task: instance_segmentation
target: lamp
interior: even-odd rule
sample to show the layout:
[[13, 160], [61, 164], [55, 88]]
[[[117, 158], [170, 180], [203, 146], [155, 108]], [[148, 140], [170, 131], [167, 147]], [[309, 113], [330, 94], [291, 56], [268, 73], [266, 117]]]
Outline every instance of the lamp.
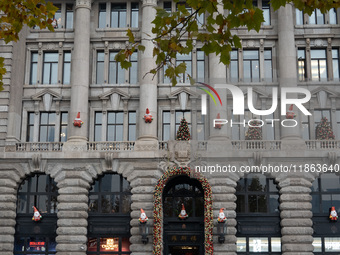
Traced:
[[223, 243], [225, 242], [226, 226], [226, 217], [223, 211], [226, 208], [221, 208], [219, 214], [217, 221], [218, 222], [217, 227], [218, 241], [219, 243]]
[[142, 239], [141, 239], [143, 244], [147, 244], [148, 242], [149, 226], [147, 222], [143, 223], [140, 222], [139, 229], [140, 229], [140, 233], [142, 237]]

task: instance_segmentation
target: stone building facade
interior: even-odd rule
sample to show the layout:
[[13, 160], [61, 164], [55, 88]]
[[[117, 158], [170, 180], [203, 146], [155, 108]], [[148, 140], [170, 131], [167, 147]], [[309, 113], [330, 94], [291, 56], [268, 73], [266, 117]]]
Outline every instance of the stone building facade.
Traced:
[[[178, 63], [186, 62], [193, 78], [213, 85], [222, 84], [234, 84], [252, 99], [255, 109], [270, 109], [274, 97], [272, 88], [303, 88], [311, 91], [311, 99], [303, 105], [313, 114], [307, 117], [295, 108], [297, 127], [282, 127], [280, 111], [267, 116], [254, 116], [245, 103], [245, 115], [233, 115], [233, 99], [231, 93], [218, 89], [223, 104], [216, 106], [210, 99], [207, 116], [201, 113], [201, 89], [191, 86], [184, 76], [176, 87], [172, 87], [160, 72], [156, 78], [143, 75], [155, 65], [152, 56], [153, 44], [149, 41], [156, 5], [171, 11], [177, 7], [174, 2], [152, 0], [132, 1], [108, 1], [72, 0], [53, 2], [61, 9], [56, 14], [56, 27], [54, 32], [27, 27], [22, 31], [19, 42], [7, 45], [1, 42], [0, 49], [8, 71], [4, 79], [4, 91], [0, 92], [0, 254], [54, 254], [61, 255], [116, 254], [148, 255], [160, 248], [160, 254], [212, 254], [207, 247], [208, 224], [205, 220], [208, 189], [212, 190], [213, 246], [215, 255], [252, 254], [280, 254], [287, 255], [340, 254], [340, 224], [329, 219], [329, 209], [334, 206], [340, 214], [340, 184], [339, 180], [340, 120], [339, 56], [340, 44], [339, 10], [331, 10], [325, 15], [316, 10], [310, 17], [289, 5], [274, 12], [267, 1], [254, 1], [264, 12], [266, 19], [259, 33], [242, 28], [233, 31], [242, 39], [242, 48], [232, 50], [230, 67], [223, 66], [215, 55], [203, 56], [198, 42], [191, 55], [177, 58]], [[131, 56], [132, 68], [122, 71], [114, 60], [115, 53], [126, 46], [126, 27], [131, 28], [137, 38], [146, 48], [145, 53], [137, 52]], [[154, 235], [155, 189], [168, 174], [161, 198], [163, 210], [158, 237]], [[334, 140], [324, 141], [316, 140], [315, 129], [322, 117], [327, 117], [335, 136]], [[244, 140], [248, 127], [244, 122], [257, 118], [263, 121], [262, 140]], [[180, 120], [184, 117], [189, 122], [192, 139], [188, 142], [175, 140]], [[169, 169], [199, 169], [209, 185], [203, 185], [192, 176], [169, 174]], [[141, 207], [149, 218], [149, 234], [142, 239], [139, 219]], [[227, 219], [225, 235], [219, 235], [217, 219], [220, 208], [224, 208]], [[240, 170], [254, 167], [271, 166], [279, 171], [263, 171], [257, 174]], [[176, 217], [184, 203], [187, 208], [188, 220], [181, 220]], [[218, 115], [229, 123], [215, 129], [212, 124]], [[39, 222], [32, 221], [33, 205], [43, 214]], [[143, 118], [148, 107], [153, 118], [152, 123], [146, 123]], [[72, 124], [79, 114], [82, 124], [78, 127]], [[238, 170], [218, 170], [218, 166], [230, 166]]]

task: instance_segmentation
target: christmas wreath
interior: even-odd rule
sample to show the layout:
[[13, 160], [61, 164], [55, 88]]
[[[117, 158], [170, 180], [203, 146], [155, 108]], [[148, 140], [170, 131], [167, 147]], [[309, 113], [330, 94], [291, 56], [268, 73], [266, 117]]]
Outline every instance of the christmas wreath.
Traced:
[[154, 195], [154, 214], [153, 212], [154, 220], [153, 243], [153, 255], [162, 255], [162, 246], [163, 240], [162, 236], [163, 218], [163, 213], [162, 194], [165, 186], [170, 178], [174, 176], [181, 175], [186, 175], [190, 177], [195, 177], [201, 184], [203, 188], [204, 192], [204, 217], [205, 239], [204, 243], [205, 245], [205, 255], [213, 255], [213, 221], [212, 198], [212, 192], [211, 187], [206, 178], [198, 173], [193, 172], [187, 167], [174, 167], [167, 170], [159, 180], [155, 188]]

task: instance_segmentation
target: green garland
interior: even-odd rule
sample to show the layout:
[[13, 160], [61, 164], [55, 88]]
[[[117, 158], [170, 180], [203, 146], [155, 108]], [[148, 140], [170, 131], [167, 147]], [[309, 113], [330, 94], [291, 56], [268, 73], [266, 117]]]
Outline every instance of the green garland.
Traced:
[[162, 255], [163, 245], [163, 233], [162, 229], [163, 225], [163, 211], [162, 196], [164, 188], [167, 183], [171, 177], [179, 175], [186, 175], [190, 177], [194, 176], [201, 184], [203, 188], [204, 192], [204, 204], [205, 238], [205, 255], [213, 255], [213, 221], [212, 198], [212, 192], [211, 187], [209, 183], [206, 178], [198, 173], [193, 172], [187, 167], [174, 167], [167, 170], [159, 180], [155, 188], [154, 195], [154, 214], [153, 212], [154, 220], [153, 245], [153, 255]]

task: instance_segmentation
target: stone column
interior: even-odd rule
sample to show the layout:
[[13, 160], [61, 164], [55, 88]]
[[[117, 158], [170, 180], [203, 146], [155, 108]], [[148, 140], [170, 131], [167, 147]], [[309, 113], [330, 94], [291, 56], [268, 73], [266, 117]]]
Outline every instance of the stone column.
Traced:
[[281, 215], [282, 251], [282, 255], [313, 255], [313, 239], [312, 235], [313, 233], [312, 210], [311, 212], [312, 206], [311, 201], [312, 199], [310, 195], [313, 177], [307, 177], [306, 173], [305, 176], [293, 176], [289, 177], [285, 176], [278, 178], [280, 190], [280, 205]]
[[0, 227], [1, 231], [0, 236], [0, 255], [13, 255], [14, 243], [14, 239], [16, 220], [16, 207], [18, 182], [20, 181], [20, 177], [12, 166], [7, 168], [2, 168], [0, 172], [0, 201], [1, 205], [0, 210]]
[[[285, 7], [281, 7], [278, 11], [278, 41], [279, 45], [278, 49], [279, 71], [279, 79], [280, 87], [297, 87], [297, 60], [295, 44], [294, 29], [293, 8], [291, 4], [287, 4]], [[299, 143], [299, 142], [295, 140], [300, 140], [300, 144], [302, 142], [301, 137], [301, 131], [300, 126], [299, 115], [304, 114], [294, 107], [294, 111], [298, 116], [296, 119], [299, 124], [295, 127], [281, 127], [281, 140], [293, 140]], [[297, 98], [297, 94], [290, 94], [289, 97]], [[289, 104], [286, 108], [281, 110], [286, 113], [289, 107]], [[291, 121], [287, 121], [286, 125], [292, 125]], [[281, 116], [281, 120], [285, 120], [285, 116]]]
[[67, 169], [67, 170], [63, 171], [55, 177], [55, 180], [59, 189], [58, 204], [57, 209], [58, 207], [57, 238], [56, 237], [57, 244], [57, 255], [86, 255], [87, 234], [88, 200], [88, 191], [90, 187], [90, 182], [92, 179], [87, 172]]
[[[156, 15], [156, 10], [153, 8], [157, 6], [157, 0], [143, 0], [142, 9], [142, 18], [143, 16], [141, 32], [141, 42], [145, 47], [145, 51], [140, 53], [139, 68], [140, 66], [139, 81], [140, 85], [139, 120], [139, 137], [136, 143], [136, 149], [139, 149], [141, 145], [151, 145], [150, 149], [158, 149], [157, 128], [157, 78], [153, 79], [153, 75], [149, 74], [144, 76], [147, 72], [156, 67], [155, 60], [153, 57], [153, 43], [149, 39], [151, 38], [147, 35], [152, 35], [152, 22]], [[152, 123], [144, 123], [143, 117], [146, 113], [147, 107], [150, 111], [150, 113], [153, 117]], [[144, 150], [147, 147], [142, 146]]]
[[[239, 178], [236, 174], [228, 174], [228, 178], [225, 178], [226, 174], [222, 173], [219, 174], [215, 173], [213, 179], [212, 177], [209, 181], [212, 187], [213, 197], [214, 223], [215, 227], [214, 232], [214, 255], [236, 255], [236, 224], [237, 226], [236, 217], [236, 202], [235, 204], [236, 199], [235, 192], [236, 183]], [[225, 237], [225, 241], [222, 245], [218, 241], [218, 235], [216, 235], [216, 224], [217, 218], [220, 208], [225, 208], [225, 214], [227, 218], [226, 224], [227, 228]]]
[[[72, 64], [71, 83], [72, 87], [71, 94], [71, 105], [69, 115], [69, 126], [68, 124], [69, 133], [68, 142], [86, 142], [88, 139], [88, 105], [89, 83], [89, 73], [90, 41], [90, 22], [91, 0], [77, 0], [75, 10], [75, 23], [74, 50], [72, 53]], [[73, 126], [73, 121], [77, 116], [78, 111], [80, 114], [80, 118], [84, 123], [81, 128]]]
[[[153, 210], [154, 206], [153, 199], [154, 190], [158, 180], [161, 176], [163, 172], [156, 170], [150, 170], [150, 163], [146, 163], [144, 164], [139, 164], [138, 169], [135, 168], [134, 172], [130, 174], [127, 179], [129, 181], [132, 188], [132, 192], [131, 217], [132, 217], [131, 224], [131, 234], [130, 243], [131, 241], [130, 249], [132, 253], [131, 255], [148, 255], [152, 254], [153, 248], [153, 240], [152, 236], [153, 230]], [[143, 244], [141, 240], [141, 234], [139, 228], [140, 222], [139, 224], [140, 210], [142, 208], [143, 208], [148, 218], [149, 229], [148, 244]]]
[[[6, 140], [6, 145], [11, 145], [15, 146], [15, 143], [20, 141], [20, 137], [22, 116], [22, 102], [23, 90], [25, 67], [25, 62], [23, 57], [26, 53], [26, 39], [28, 28], [24, 28], [19, 35], [19, 39], [15, 44], [14, 42], [11, 52], [13, 52], [13, 58], [11, 72], [12, 73], [11, 80], [11, 86], [9, 86], [10, 92], [10, 96], [8, 110], [8, 124]], [[9, 45], [5, 47], [11, 47], [10, 43]]]

